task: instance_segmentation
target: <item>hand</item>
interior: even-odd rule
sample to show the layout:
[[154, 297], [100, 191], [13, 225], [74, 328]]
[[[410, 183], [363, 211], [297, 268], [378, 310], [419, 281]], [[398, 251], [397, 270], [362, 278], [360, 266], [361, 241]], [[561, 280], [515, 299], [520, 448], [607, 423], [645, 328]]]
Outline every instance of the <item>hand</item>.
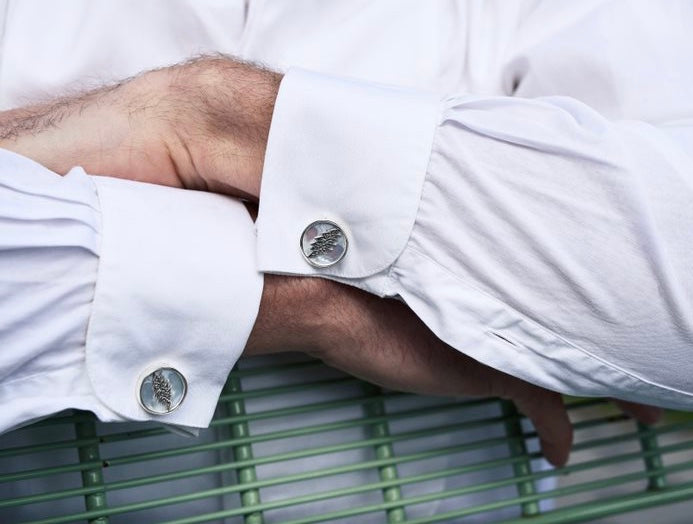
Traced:
[[0, 147], [22, 154], [61, 174], [79, 164], [89, 173], [111, 176], [176, 187], [208, 190], [256, 201], [259, 195], [262, 169], [270, 123], [281, 75], [222, 56], [200, 58], [170, 67], [144, 73], [132, 79], [76, 96], [0, 113]]
[[[441, 342], [415, 315], [406, 305], [397, 301], [378, 298], [354, 288], [322, 279], [266, 275], [265, 286], [257, 320], [246, 349], [247, 355], [288, 350], [307, 351], [332, 366], [387, 388], [424, 394], [451, 396], [496, 396], [512, 400], [522, 412], [531, 419], [538, 433], [543, 453], [552, 464], [559, 466], [567, 461], [572, 441], [572, 427], [560, 395], [503, 373], [480, 363]], [[656, 422], [660, 409], [618, 401], [625, 412], [647, 423]]]
[[[201, 59], [144, 74], [128, 81], [79, 96], [0, 113], [0, 147], [22, 154], [61, 174], [78, 164], [91, 173], [191, 189], [207, 189], [253, 200], [258, 198], [266, 140], [280, 76], [228, 58], [216, 57]], [[512, 400], [534, 423], [547, 459], [558, 466], [567, 460], [573, 432], [560, 396], [488, 367], [447, 346], [435, 337], [404, 304], [376, 297], [330, 281], [267, 275], [259, 315], [248, 343], [247, 354], [287, 350], [306, 351], [347, 372], [389, 388], [436, 395], [498, 396]], [[622, 402], [624, 410], [646, 423], [657, 419], [658, 409]]]

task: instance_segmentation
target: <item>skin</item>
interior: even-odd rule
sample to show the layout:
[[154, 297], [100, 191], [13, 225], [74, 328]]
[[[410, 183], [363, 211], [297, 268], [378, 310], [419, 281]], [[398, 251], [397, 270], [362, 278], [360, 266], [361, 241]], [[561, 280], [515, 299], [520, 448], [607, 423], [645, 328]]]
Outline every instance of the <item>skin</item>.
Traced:
[[[20, 153], [61, 174], [80, 164], [87, 172], [188, 189], [209, 190], [245, 199], [251, 205], [260, 198], [262, 166], [274, 103], [282, 76], [223, 56], [205, 57], [164, 69], [152, 71], [126, 81], [81, 95], [0, 113], [0, 147]], [[546, 459], [558, 466], [566, 463], [572, 441], [572, 428], [560, 395], [489, 368], [443, 343], [402, 303], [373, 296], [354, 288], [323, 279], [266, 275], [258, 317], [246, 346], [245, 355], [302, 350], [337, 368], [387, 388], [426, 394], [453, 396], [496, 396], [509, 399], [535, 424]], [[657, 408], [616, 401], [625, 412], [648, 424], [657, 421], [661, 411]]]

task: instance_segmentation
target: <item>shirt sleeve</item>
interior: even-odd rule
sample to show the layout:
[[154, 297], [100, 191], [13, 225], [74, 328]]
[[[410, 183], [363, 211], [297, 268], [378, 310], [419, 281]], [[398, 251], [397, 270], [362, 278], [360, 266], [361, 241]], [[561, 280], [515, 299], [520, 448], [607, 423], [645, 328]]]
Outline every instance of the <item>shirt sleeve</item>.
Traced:
[[[279, 92], [268, 145], [257, 225], [259, 266], [262, 271], [321, 276], [350, 284], [379, 295], [402, 298], [440, 339], [483, 363], [542, 386], [569, 394], [610, 396], [683, 409], [693, 407], [693, 203], [693, 61], [687, 28], [693, 19], [691, 4], [671, 2], [657, 12], [647, 3], [591, 3], [563, 11], [548, 1], [527, 12], [500, 72], [508, 87], [507, 96], [457, 95], [439, 97], [295, 70], [286, 75]], [[330, 242], [315, 244], [318, 231], [307, 226], [321, 220], [344, 236], [339, 257], [324, 256]], [[320, 247], [321, 266], [311, 260], [315, 246]]]
[[[63, 177], [24, 157], [0, 149], [0, 395], [0, 432], [68, 408], [91, 410], [103, 421], [153, 420], [188, 431], [208, 425], [230, 369], [241, 353], [257, 316], [263, 279], [256, 269], [253, 224], [243, 204], [226, 197], [90, 175], [76, 167]], [[145, 387], [157, 373], [159, 394]]]

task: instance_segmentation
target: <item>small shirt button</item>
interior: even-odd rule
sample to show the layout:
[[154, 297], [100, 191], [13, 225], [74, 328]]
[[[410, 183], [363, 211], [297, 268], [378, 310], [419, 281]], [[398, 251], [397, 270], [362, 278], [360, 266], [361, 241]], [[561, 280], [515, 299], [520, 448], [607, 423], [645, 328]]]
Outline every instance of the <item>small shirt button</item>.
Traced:
[[139, 394], [140, 403], [144, 410], [152, 414], [161, 415], [169, 413], [178, 408], [185, 398], [187, 391], [187, 384], [185, 379], [181, 373], [173, 368], [160, 368], [145, 377], [141, 382]]
[[322, 268], [331, 266], [339, 262], [344, 256], [348, 248], [348, 242], [346, 236], [340, 227], [331, 221], [321, 220], [312, 223], [306, 227], [301, 236], [300, 245], [304, 257], [308, 263], [316, 267]]

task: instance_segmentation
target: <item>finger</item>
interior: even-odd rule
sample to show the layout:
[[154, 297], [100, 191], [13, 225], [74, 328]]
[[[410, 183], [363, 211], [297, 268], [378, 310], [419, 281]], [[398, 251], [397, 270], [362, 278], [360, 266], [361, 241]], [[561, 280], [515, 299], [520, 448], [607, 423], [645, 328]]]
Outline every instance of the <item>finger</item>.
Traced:
[[663, 412], [661, 408], [654, 406], [650, 406], [621, 400], [617, 399], [613, 399], [614, 403], [626, 414], [645, 424], [654, 424], [660, 420]]
[[532, 422], [538, 434], [542, 451], [546, 459], [552, 464], [558, 467], [565, 465], [568, 460], [573, 439], [573, 428], [560, 394], [527, 384], [521, 384], [521, 389], [513, 397], [518, 409], [526, 415]]

